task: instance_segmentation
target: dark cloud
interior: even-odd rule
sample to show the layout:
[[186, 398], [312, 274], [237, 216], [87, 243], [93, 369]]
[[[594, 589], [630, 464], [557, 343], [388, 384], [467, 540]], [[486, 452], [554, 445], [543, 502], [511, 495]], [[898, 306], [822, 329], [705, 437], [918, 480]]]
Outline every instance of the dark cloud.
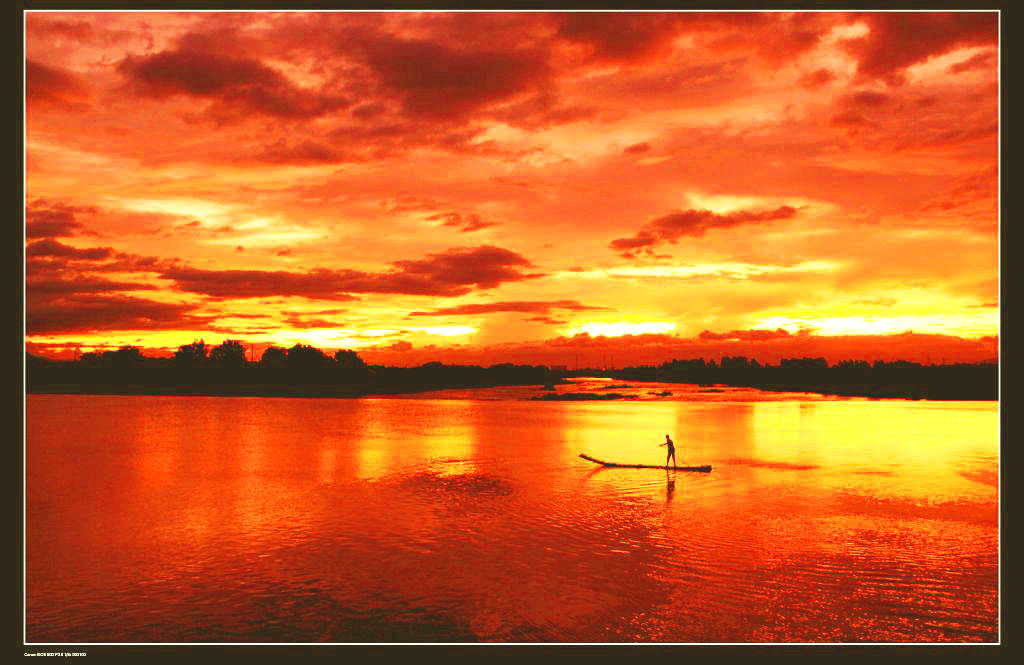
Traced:
[[581, 12], [555, 15], [558, 36], [564, 40], [588, 47], [590, 58], [597, 61], [612, 62], [636, 62], [667, 54], [685, 22], [685, 15], [670, 13], [623, 13]]
[[539, 49], [491, 50], [481, 49], [459, 50], [447, 44], [417, 39], [406, 39], [380, 33], [354, 33], [350, 46], [355, 48], [351, 53], [369, 66], [378, 81], [391, 93], [397, 96], [405, 112], [410, 115], [439, 119], [454, 119], [490, 105], [507, 100], [544, 84], [551, 74], [544, 51]]
[[763, 330], [759, 329], [751, 330], [735, 330], [725, 333], [715, 333], [708, 330], [704, 330], [699, 334], [698, 338], [702, 340], [727, 340], [750, 341], [764, 341], [790, 337], [791, 335], [787, 330], [781, 328], [774, 330]]
[[482, 245], [474, 248], [456, 248], [430, 255], [427, 260], [397, 261], [393, 264], [400, 270], [398, 274], [390, 273], [382, 277], [410, 277], [424, 280], [441, 288], [440, 294], [460, 295], [469, 291], [466, 287], [474, 286], [480, 289], [494, 288], [505, 282], [520, 281], [545, 276], [539, 273], [523, 273], [522, 269], [533, 266], [526, 258], [509, 250], [493, 246]]
[[868, 126], [873, 124], [860, 113], [856, 111], [843, 111], [832, 116], [829, 121], [830, 126], [839, 127], [851, 127]]
[[34, 202], [27, 207], [26, 212], [25, 234], [27, 238], [47, 238], [72, 236], [79, 230], [84, 228], [82, 223], [77, 220], [76, 215], [80, 213], [96, 213], [96, 207], [80, 207], [63, 204], [51, 204], [41, 200]]
[[537, 316], [535, 317], [530, 317], [524, 320], [531, 322], [535, 322], [544, 323], [550, 325], [562, 325], [568, 323], [566, 320], [555, 319], [555, 318], [548, 316]]
[[645, 142], [634, 144], [626, 147], [623, 151], [626, 154], [637, 154], [649, 151], [651, 147], [649, 143]]
[[860, 91], [848, 94], [840, 98], [840, 103], [852, 107], [879, 107], [884, 105], [892, 100], [892, 96], [887, 94], [869, 90], [867, 91]]
[[788, 14], [759, 12], [623, 13], [582, 12], [556, 15], [557, 37], [564, 41], [584, 46], [589, 60], [600, 63], [646, 63], [670, 57], [679, 37], [688, 36], [702, 52], [723, 52], [753, 48], [759, 57], [772, 62], [779, 62], [813, 48], [831, 25], [838, 21], [837, 17], [816, 13]]
[[297, 86], [281, 73], [252, 58], [226, 56], [211, 52], [178, 50], [161, 52], [145, 56], [128, 56], [118, 64], [119, 71], [136, 85], [137, 92], [144, 96], [159, 98], [180, 94], [216, 101], [224, 110], [230, 109], [287, 119], [308, 119], [348, 107], [351, 102], [345, 98], [325, 91], [315, 91]]
[[29, 303], [69, 294], [88, 293], [102, 293], [141, 290], [155, 290], [159, 287], [146, 284], [127, 282], [117, 282], [95, 277], [78, 277], [70, 279], [47, 277], [40, 279], [27, 279], [26, 284], [26, 298]]
[[127, 30], [112, 30], [97, 27], [85, 21], [57, 18], [41, 14], [29, 14], [26, 18], [26, 28], [35, 38], [46, 37], [83, 43], [97, 43], [108, 45], [117, 42], [133, 39], [138, 36]]
[[25, 59], [25, 89], [26, 103], [34, 105], [43, 105], [61, 108], [80, 107], [86, 104], [90, 97], [87, 87], [78, 75], [66, 69], [49, 66], [31, 59]]
[[858, 75], [863, 78], [880, 78], [891, 84], [899, 84], [903, 81], [902, 71], [907, 67], [960, 47], [998, 44], [998, 15], [993, 11], [982, 12], [899, 12], [867, 13], [856, 17], [868, 24], [870, 31], [867, 36], [847, 41], [848, 48], [858, 59]]
[[284, 325], [294, 329], [330, 329], [343, 327], [345, 323], [340, 321], [316, 318], [289, 317], [284, 320]]
[[444, 220], [442, 225], [456, 228], [463, 232], [472, 232], [497, 225], [495, 222], [486, 221], [481, 218], [479, 214], [473, 213], [463, 215], [457, 212], [452, 211], [435, 214], [427, 217], [427, 221]]
[[255, 161], [279, 164], [306, 164], [333, 163], [359, 160], [349, 153], [322, 142], [308, 140], [292, 143], [281, 140], [264, 147], [253, 156]]
[[104, 260], [114, 256], [114, 250], [109, 247], [86, 248], [81, 249], [63, 244], [56, 240], [47, 238], [30, 243], [26, 248], [26, 257], [59, 257], [74, 260], [87, 260], [91, 261]]
[[524, 257], [508, 250], [491, 246], [481, 246], [474, 248], [457, 248], [429, 255], [427, 259], [394, 261], [392, 271], [380, 273], [369, 273], [360, 271], [316, 269], [303, 273], [279, 271], [231, 270], [208, 270], [178, 266], [160, 271], [159, 277], [173, 281], [179, 290], [221, 298], [246, 298], [276, 296], [298, 296], [339, 301], [356, 300], [350, 293], [392, 293], [414, 295], [454, 296], [467, 294], [472, 290], [493, 288], [503, 283], [541, 277], [539, 273], [524, 273], [523, 269], [532, 265]]
[[949, 72], [956, 74], [977, 70], [987, 70], [994, 71], [997, 63], [997, 51], [993, 50], [987, 50], [976, 54], [968, 59], [954, 64], [949, 67]]
[[346, 293], [350, 280], [364, 274], [353, 271], [335, 271], [319, 269], [303, 273], [280, 271], [234, 270], [209, 270], [180, 266], [175, 266], [159, 272], [158, 276], [163, 279], [174, 280], [176, 288], [182, 291], [201, 294], [217, 298], [247, 298], [277, 296], [296, 296], [341, 301], [355, 300], [353, 296]]
[[576, 311], [587, 311], [606, 310], [610, 308], [584, 305], [574, 300], [561, 300], [557, 301], [514, 301], [468, 304], [426, 311], [414, 311], [408, 316], [434, 316], [457, 315], [468, 315], [499, 312], [528, 312], [547, 313], [554, 309], [562, 309]]
[[616, 239], [610, 244], [611, 248], [621, 252], [628, 257], [634, 256], [636, 250], [649, 247], [665, 241], [674, 243], [682, 236], [702, 236], [707, 230], [717, 228], [728, 228], [743, 224], [758, 223], [793, 218], [799, 210], [791, 206], [782, 206], [777, 209], [757, 212], [739, 211], [722, 214], [715, 213], [709, 210], [690, 210], [673, 213], [651, 221], [647, 224], [633, 237]]
[[196, 309], [196, 305], [168, 303], [121, 295], [85, 295], [80, 294], [62, 298], [26, 308], [26, 334], [33, 335], [67, 333], [81, 333], [118, 330], [184, 330], [204, 328], [213, 320], [209, 317], [201, 317], [190, 314]]
[[835, 73], [828, 69], [820, 68], [801, 77], [800, 82], [801, 86], [811, 90], [817, 89], [836, 79]]

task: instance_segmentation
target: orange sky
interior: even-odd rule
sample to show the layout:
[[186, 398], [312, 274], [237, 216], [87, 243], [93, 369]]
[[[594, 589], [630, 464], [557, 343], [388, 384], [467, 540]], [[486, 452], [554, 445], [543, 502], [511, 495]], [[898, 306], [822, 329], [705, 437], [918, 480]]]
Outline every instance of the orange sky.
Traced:
[[998, 352], [998, 15], [994, 13], [416, 13], [28, 12], [26, 16], [26, 333], [28, 350], [58, 357], [69, 349], [135, 344], [154, 356], [196, 339], [357, 349], [370, 363], [525, 362], [615, 366], [719, 355], [905, 358], [931, 362], [994, 359]]

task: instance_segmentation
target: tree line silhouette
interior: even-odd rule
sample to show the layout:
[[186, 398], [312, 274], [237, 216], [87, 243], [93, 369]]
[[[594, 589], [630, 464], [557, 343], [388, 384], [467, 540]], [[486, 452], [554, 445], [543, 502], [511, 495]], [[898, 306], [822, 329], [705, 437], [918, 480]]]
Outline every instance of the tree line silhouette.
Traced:
[[511, 385], [549, 385], [571, 376], [603, 376], [625, 380], [746, 386], [765, 389], [876, 397], [898, 397], [923, 399], [992, 400], [998, 398], [998, 364], [994, 362], [927, 365], [906, 361], [877, 361], [846, 360], [830, 366], [825, 358], [783, 358], [776, 366], [743, 357], [722, 357], [720, 361], [700, 359], [675, 359], [656, 366], [640, 366], [613, 370], [589, 369], [567, 370], [538, 365], [495, 364], [487, 367], [429, 362], [417, 367], [370, 366], [353, 350], [341, 349], [330, 355], [315, 347], [299, 343], [287, 349], [273, 346], [265, 349], [258, 360], [247, 359], [245, 346], [240, 341], [228, 339], [213, 348], [200, 339], [178, 347], [172, 357], [146, 357], [137, 346], [122, 346], [116, 350], [84, 353], [75, 361], [53, 361], [26, 353], [26, 379], [29, 392], [95, 392], [126, 393], [311, 396], [348, 396], [403, 393], [448, 388]]
[[413, 392], [446, 388], [544, 384], [557, 380], [556, 374], [546, 366], [498, 364], [487, 367], [430, 362], [417, 367], [369, 366], [354, 350], [340, 349], [329, 355], [319, 348], [303, 344], [285, 348], [272, 346], [265, 349], [258, 360], [247, 359], [245, 346], [237, 340], [227, 340], [212, 348], [201, 339], [178, 347], [172, 357], [147, 357], [136, 346], [123, 346], [115, 350], [83, 353], [76, 361], [55, 361], [27, 354], [26, 381], [29, 392], [77, 392], [311, 396], [348, 396]]
[[741, 356], [733, 357], [725, 356], [719, 362], [701, 359], [673, 360], [654, 367], [635, 367], [612, 371], [606, 374], [614, 378], [682, 383], [713, 384], [754, 387], [766, 390], [796, 391], [855, 396], [956, 400], [998, 400], [999, 386], [998, 366], [997, 362], [926, 365], [903, 360], [883, 361], [843, 360], [831, 366], [823, 357], [784, 358], [776, 365], [766, 364]]

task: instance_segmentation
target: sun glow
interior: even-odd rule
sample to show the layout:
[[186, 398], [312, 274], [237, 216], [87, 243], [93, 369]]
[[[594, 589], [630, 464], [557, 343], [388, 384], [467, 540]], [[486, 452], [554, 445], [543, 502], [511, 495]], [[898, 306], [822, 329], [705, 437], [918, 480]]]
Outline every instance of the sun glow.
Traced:
[[433, 327], [412, 328], [411, 330], [446, 337], [475, 334], [479, 329], [471, 326], [435, 326]]
[[584, 333], [594, 336], [616, 337], [626, 335], [657, 334], [672, 332], [677, 328], [677, 324], [666, 322], [654, 322], [632, 323], [621, 322], [609, 323], [603, 323], [587, 322], [568, 332], [569, 335]]
[[827, 336], [850, 335], [885, 335], [912, 331], [918, 333], [954, 335], [966, 337], [979, 337], [993, 334], [998, 328], [998, 308], [973, 314], [959, 315], [911, 315], [884, 317], [845, 316], [814, 318], [771, 317], [757, 321], [755, 328], [773, 330], [781, 327], [794, 334], [801, 329], [812, 329], [816, 335]]

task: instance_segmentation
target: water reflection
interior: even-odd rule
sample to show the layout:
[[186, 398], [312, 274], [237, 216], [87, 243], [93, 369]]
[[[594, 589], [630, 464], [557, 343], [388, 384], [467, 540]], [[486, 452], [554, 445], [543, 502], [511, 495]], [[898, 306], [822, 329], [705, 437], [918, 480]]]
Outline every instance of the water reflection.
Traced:
[[[27, 407], [27, 608], [29, 641], [867, 641], [994, 640], [997, 633], [997, 413], [994, 405], [883, 401], [725, 402], [716, 393], [713, 402], [670, 401], [582, 403], [452, 399], [319, 400], [77, 396], [30, 396]], [[710, 475], [651, 469], [603, 469], [576, 457], [581, 452], [612, 461], [660, 464], [666, 431], [675, 438], [680, 462], [715, 465]]]

